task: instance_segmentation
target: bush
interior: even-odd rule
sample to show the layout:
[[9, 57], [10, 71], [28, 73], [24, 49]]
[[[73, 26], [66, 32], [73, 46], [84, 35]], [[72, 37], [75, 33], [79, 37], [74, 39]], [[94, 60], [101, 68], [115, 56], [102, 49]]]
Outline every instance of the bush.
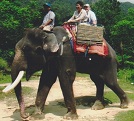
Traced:
[[12, 63], [14, 56], [14, 50], [10, 49], [8, 50], [0, 50], [0, 56], [3, 60], [7, 61], [8, 65], [10, 66]]
[[0, 58], [0, 70], [5, 70], [8, 66], [8, 64], [4, 59]]
[[134, 83], [134, 70], [131, 68], [127, 68], [123, 69], [120, 69], [118, 73], [118, 78], [123, 81], [125, 82], [129, 82]]

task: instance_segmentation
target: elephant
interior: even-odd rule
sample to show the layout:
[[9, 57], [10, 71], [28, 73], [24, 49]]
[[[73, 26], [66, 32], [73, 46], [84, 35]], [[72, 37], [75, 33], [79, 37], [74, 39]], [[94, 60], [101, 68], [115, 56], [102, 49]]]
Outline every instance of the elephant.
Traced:
[[15, 49], [15, 54], [11, 68], [11, 72], [12, 84], [5, 88], [2, 92], [7, 92], [14, 89], [19, 104], [20, 110], [20, 114], [23, 119], [27, 119], [29, 115], [26, 115], [25, 110], [24, 101], [22, 92], [21, 81], [20, 81], [25, 71], [26, 73], [26, 80], [29, 80], [31, 76], [37, 71], [42, 70], [36, 99], [35, 103], [36, 109], [36, 113], [41, 114], [44, 109], [46, 100], [50, 90], [52, 86], [56, 81], [57, 77], [59, 78], [60, 85], [64, 99], [67, 110], [67, 112], [64, 116], [65, 119], [77, 119], [78, 117], [75, 101], [73, 89], [73, 83], [76, 76], [76, 72], [84, 73], [90, 75], [91, 80], [95, 83], [96, 89], [96, 100], [91, 108], [94, 110], [99, 110], [104, 108], [104, 85], [108, 86], [120, 99], [120, 108], [127, 108], [129, 102], [126, 93], [122, 90], [117, 81], [117, 65], [116, 54], [110, 45], [106, 42], [108, 49], [109, 54], [105, 57], [95, 54], [89, 54], [85, 57], [83, 53], [78, 54], [74, 52], [70, 43], [69, 39], [68, 34], [65, 29], [61, 26], [55, 26], [52, 32], [44, 31], [38, 28], [27, 29], [22, 39], [16, 44]]

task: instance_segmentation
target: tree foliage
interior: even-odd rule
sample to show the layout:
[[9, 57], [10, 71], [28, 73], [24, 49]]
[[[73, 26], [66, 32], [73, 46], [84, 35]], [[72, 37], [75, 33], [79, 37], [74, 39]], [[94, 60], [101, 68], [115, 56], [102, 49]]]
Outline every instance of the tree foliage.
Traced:
[[[75, 9], [75, 3], [79, 0], [26, 0], [2, 0], [0, 3], [0, 10], [1, 8], [0, 17], [0, 48], [1, 48], [0, 52], [0, 56], [6, 59], [7, 60], [13, 56], [13, 52], [10, 51], [14, 50], [15, 44], [19, 41], [22, 36], [24, 29], [25, 28], [38, 27], [42, 22], [44, 15], [42, 11], [43, 6], [42, 5], [46, 2], [50, 2], [52, 5], [52, 10], [55, 12], [56, 16], [56, 25], [62, 25], [63, 22], [68, 20], [72, 15]], [[117, 1], [119, 0], [81, 0], [86, 3], [90, 3], [92, 9], [96, 14], [98, 22], [98, 25], [103, 25], [105, 28], [105, 38], [112, 46], [117, 52], [121, 49], [119, 49], [121, 43], [123, 44], [124, 52], [126, 56], [129, 60], [133, 60], [134, 47], [133, 49], [134, 41], [134, 8], [130, 8], [127, 13], [123, 11], [124, 12], [121, 11], [120, 2]]]
[[71, 4], [64, 1], [59, 0], [55, 0], [52, 5], [53, 5], [53, 9], [56, 15], [56, 25], [62, 25], [64, 21], [65, 22], [66, 21], [72, 16], [73, 12], [73, 8]]
[[29, 1], [28, 4], [23, 4], [26, 2], [22, 1], [24, 2], [17, 0], [19, 1], [11, 2], [6, 0], [2, 0], [4, 1], [0, 2], [0, 6], [1, 10], [0, 15], [1, 16], [0, 23], [0, 47], [4, 49], [13, 48], [15, 44], [19, 39], [22, 35], [24, 28], [34, 27], [34, 23], [36, 20], [40, 15], [39, 11], [35, 11], [37, 10], [38, 3], [35, 1]]
[[92, 5], [92, 7], [95, 12], [97, 17], [98, 25], [101, 25], [105, 27], [105, 33], [106, 31], [105, 37], [108, 42], [109, 40], [109, 43], [112, 43], [110, 37], [111, 33], [110, 35], [111, 26], [113, 26], [116, 22], [119, 17], [120, 13], [120, 10], [121, 12], [119, 5], [120, 7], [120, 3], [116, 0], [101, 0]]
[[133, 61], [132, 60], [134, 59], [133, 54], [134, 56], [134, 33], [133, 35], [134, 31], [134, 8], [130, 8], [128, 11], [128, 13], [121, 19], [123, 20], [118, 21], [112, 28], [112, 32], [111, 30], [112, 35], [112, 39], [115, 40], [114, 42], [119, 44], [120, 43], [124, 44], [122, 45], [124, 50], [124, 54], [129, 55], [129, 60]]

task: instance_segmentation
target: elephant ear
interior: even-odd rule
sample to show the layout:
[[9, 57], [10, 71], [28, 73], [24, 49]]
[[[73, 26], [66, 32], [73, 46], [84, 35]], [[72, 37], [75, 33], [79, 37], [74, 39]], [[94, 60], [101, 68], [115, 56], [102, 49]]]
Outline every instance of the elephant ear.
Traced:
[[29, 28], [24, 28], [23, 36], [24, 36], [32, 29]]
[[56, 36], [55, 37], [54, 33], [50, 32], [52, 33], [48, 32], [44, 32], [43, 41], [43, 49], [46, 51], [53, 52], [57, 52], [59, 48], [58, 42]]

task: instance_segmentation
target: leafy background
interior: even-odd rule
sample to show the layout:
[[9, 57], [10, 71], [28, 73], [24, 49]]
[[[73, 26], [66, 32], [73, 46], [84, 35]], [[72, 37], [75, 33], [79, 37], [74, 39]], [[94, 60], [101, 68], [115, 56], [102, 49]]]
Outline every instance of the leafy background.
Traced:
[[[62, 25], [63, 22], [69, 19], [72, 15], [75, 9], [75, 3], [78, 1], [76, 0], [42, 0], [3, 0], [0, 3], [0, 58], [0, 70], [1, 74], [5, 73], [6, 72], [10, 72], [10, 66], [12, 62], [14, 54], [14, 48], [16, 43], [20, 40], [23, 35], [24, 29], [27, 28], [38, 27], [42, 22], [42, 20], [44, 16], [42, 8], [44, 3], [49, 2], [52, 4], [52, 10], [55, 12], [56, 16], [56, 26], [58, 25]], [[134, 61], [133, 63], [134, 57], [134, 23], [134, 4], [128, 2], [122, 3], [121, 3], [116, 0], [81, 0], [85, 3], [89, 3], [92, 9], [96, 14], [98, 21], [98, 25], [100, 26], [104, 26], [105, 28], [104, 38], [106, 39], [115, 50], [118, 56], [118, 60], [120, 64], [121, 70], [124, 70], [128, 72], [130, 76], [128, 77], [131, 83], [134, 79], [134, 70], [133, 72], [134, 65]]]

